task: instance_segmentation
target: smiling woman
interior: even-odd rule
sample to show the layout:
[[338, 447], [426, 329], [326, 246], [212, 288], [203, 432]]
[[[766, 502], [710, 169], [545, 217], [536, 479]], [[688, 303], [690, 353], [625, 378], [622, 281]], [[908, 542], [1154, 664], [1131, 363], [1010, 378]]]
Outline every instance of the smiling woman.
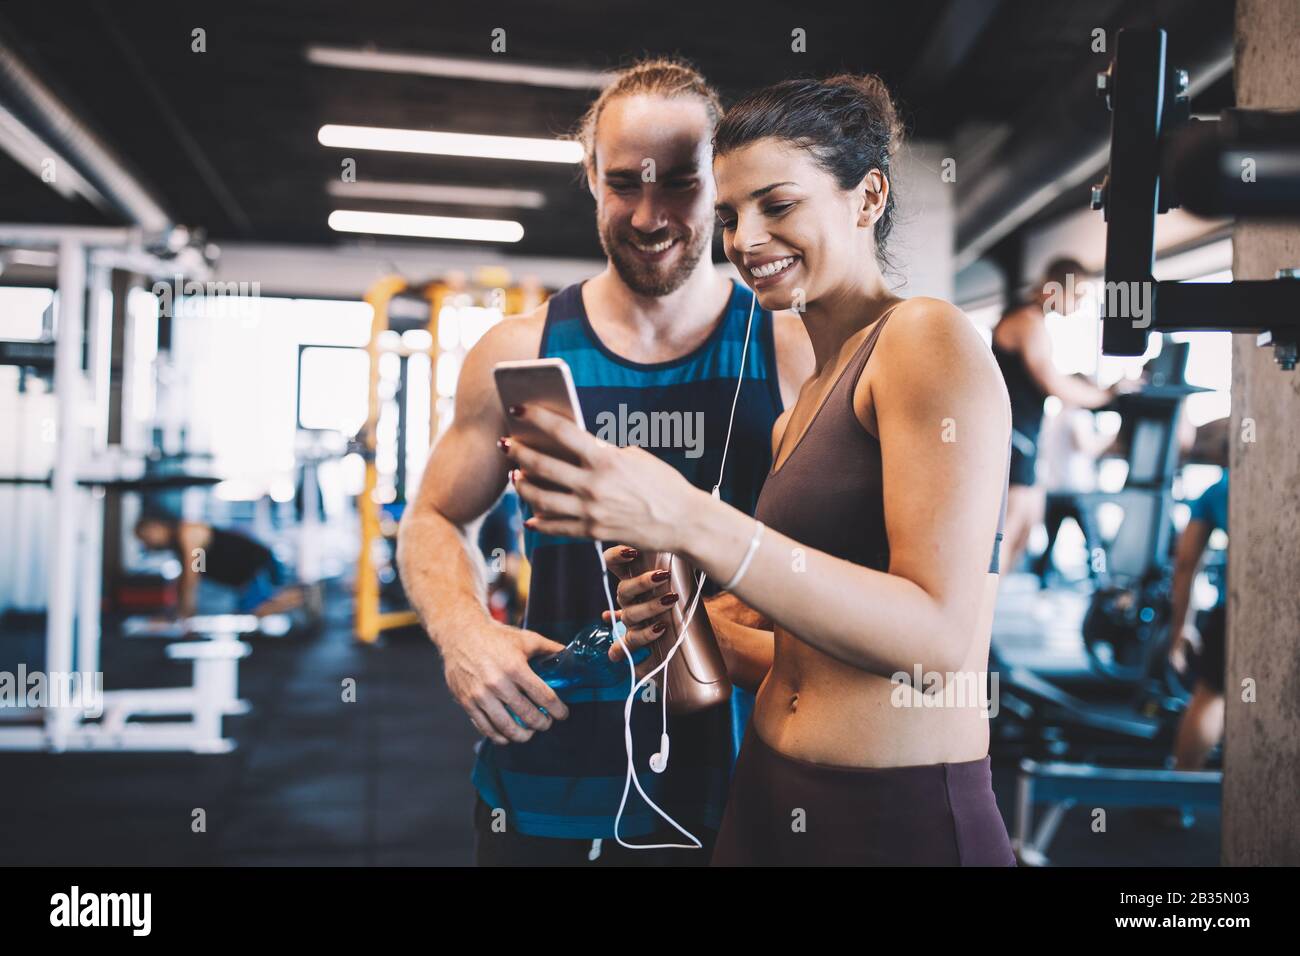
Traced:
[[[809, 153], [842, 191], [854, 189], [871, 170], [877, 170], [884, 181], [889, 181], [891, 156], [902, 143], [903, 128], [887, 86], [878, 77], [842, 74], [823, 81], [800, 79], [780, 83], [748, 96], [729, 111], [713, 140], [716, 154], [733, 153], [748, 144], [767, 139], [795, 145]], [[887, 191], [873, 231], [875, 256], [884, 266], [889, 264], [886, 247], [894, 223], [896, 202], [892, 192]], [[791, 183], [771, 183], [750, 199], [768, 198], [771, 211], [781, 214], [794, 205], [770, 194]], [[766, 271], [754, 275], [765, 278], [785, 269], [782, 259], [760, 264]], [[724, 230], [734, 218], [734, 210], [720, 202], [718, 211]]]
[[[900, 126], [887, 90], [872, 76], [785, 82], [745, 97], [724, 118], [715, 135], [714, 171], [725, 252], [766, 309], [797, 311], [812, 341], [817, 370], [773, 429], [773, 462], [752, 517], [690, 485], [638, 447], [616, 448], [535, 408], [522, 410], [580, 464], [564, 465], [519, 441], [506, 451], [520, 467], [515, 488], [534, 512], [526, 526], [550, 535], [582, 536], [682, 556], [772, 625], [772, 639], [727, 660], [733, 676], [766, 672], [735, 771], [713, 865], [830, 863], [1008, 865], [1014, 858], [991, 788], [986, 701], [959, 702], [928, 691], [979, 680], [987, 671], [1009, 446], [1008, 402], [999, 371], [969, 319], [945, 301], [894, 296], [879, 269], [894, 210], [888, 167]], [[663, 610], [621, 589], [625, 618], [641, 621]], [[942, 675], [937, 688], [900, 687], [897, 677], [918, 671]]]

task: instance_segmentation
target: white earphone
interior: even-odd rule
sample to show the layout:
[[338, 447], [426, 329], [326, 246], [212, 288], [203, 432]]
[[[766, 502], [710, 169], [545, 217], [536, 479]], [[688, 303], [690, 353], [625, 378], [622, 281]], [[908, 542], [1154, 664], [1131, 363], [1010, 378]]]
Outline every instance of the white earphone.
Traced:
[[[706, 575], [702, 571], [697, 574], [695, 592], [685, 615], [678, 638], [661, 663], [641, 679], [637, 680], [631, 651], [624, 639], [627, 627], [618, 619], [609, 583], [609, 570], [604, 560], [604, 543], [598, 540], [595, 544], [602, 573], [602, 581], [609, 609], [612, 631], [620, 646], [627, 662], [632, 686], [624, 705], [624, 734], [627, 763], [624, 788], [615, 820], [615, 838], [619, 845], [629, 849], [702, 849], [701, 841], [675, 821], [646, 794], [635, 772], [631, 722], [631, 712], [636, 695], [643, 686], [662, 671], [665, 677], [661, 696], [662, 724], [660, 748], [649, 760], [649, 769], [658, 774], [665, 772], [668, 765], [670, 742], [667, 726], [667, 668], [685, 638], [701, 597]], [[655, 844], [637, 845], [626, 843], [618, 833], [630, 790], [633, 784], [644, 801], [664, 820], [692, 843], [686, 844]], [[740, 367], [731, 409], [717, 482], [710, 493], [720, 501], [720, 488], [724, 474], [739, 396], [744, 377], [757, 295], [752, 295], [742, 349]]]

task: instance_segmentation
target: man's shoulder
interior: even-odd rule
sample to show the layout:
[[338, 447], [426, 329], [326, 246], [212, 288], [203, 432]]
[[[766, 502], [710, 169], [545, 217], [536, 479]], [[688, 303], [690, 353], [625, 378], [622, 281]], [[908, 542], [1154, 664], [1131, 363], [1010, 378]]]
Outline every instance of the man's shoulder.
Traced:
[[529, 359], [538, 357], [550, 301], [541, 304], [529, 311], [506, 317], [494, 325], [481, 337], [472, 350], [476, 357], [492, 362]]

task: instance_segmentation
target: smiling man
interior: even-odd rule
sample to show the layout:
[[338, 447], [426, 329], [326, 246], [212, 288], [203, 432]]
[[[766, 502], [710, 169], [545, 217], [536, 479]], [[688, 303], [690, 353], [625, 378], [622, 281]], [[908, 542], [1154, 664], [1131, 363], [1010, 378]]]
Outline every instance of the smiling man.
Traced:
[[[484, 740], [475, 765], [477, 854], [479, 864], [705, 864], [721, 817], [734, 747], [733, 708], [722, 706], [673, 720], [673, 761], [665, 774], [649, 773], [646, 763], [659, 747], [660, 705], [638, 699], [631, 718], [638, 776], [650, 798], [704, 841], [704, 850], [627, 850], [614, 843], [614, 819], [626, 777], [622, 687], [593, 693], [566, 706], [529, 668], [529, 659], [558, 651], [605, 609], [601, 567], [590, 542], [527, 533], [524, 547], [533, 570], [524, 629], [493, 621], [484, 607], [483, 568], [474, 544], [476, 527], [506, 486], [509, 465], [497, 442], [508, 430], [491, 373], [499, 361], [558, 356], [570, 365], [586, 423], [666, 419], [701, 423], [702, 431], [673, 442], [673, 429], [660, 429], [646, 447], [702, 489], [717, 479], [751, 303], [749, 290], [719, 274], [709, 255], [715, 224], [711, 137], [721, 111], [717, 94], [695, 70], [677, 61], [655, 59], [620, 72], [589, 109], [578, 130], [607, 267], [595, 277], [562, 290], [535, 311], [501, 321], [470, 351], [458, 380], [454, 423], [434, 448], [416, 501], [403, 518], [398, 557], [406, 590], [443, 658], [448, 687]], [[759, 310], [754, 319], [721, 496], [750, 513], [770, 465], [772, 425], [812, 370], [812, 349], [797, 315]], [[619, 835], [634, 843], [678, 842], [647, 806], [634, 799], [624, 815]], [[744, 617], [724, 596], [709, 602], [709, 615]], [[724, 649], [746, 631], [719, 633]], [[639, 444], [643, 429], [626, 429], [621, 437]]]

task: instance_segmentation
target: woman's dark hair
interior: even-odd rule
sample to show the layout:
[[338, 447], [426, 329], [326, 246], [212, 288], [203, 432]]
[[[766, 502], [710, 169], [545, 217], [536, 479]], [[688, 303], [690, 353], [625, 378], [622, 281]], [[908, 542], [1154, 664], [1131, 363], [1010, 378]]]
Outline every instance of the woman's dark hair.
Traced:
[[778, 138], [807, 150], [844, 191], [855, 188], [872, 169], [878, 169], [891, 185], [884, 210], [874, 227], [877, 256], [882, 264], [890, 265], [885, 249], [894, 221], [896, 203], [890, 171], [891, 156], [902, 143], [903, 130], [896, 105], [885, 83], [878, 76], [842, 74], [825, 79], [790, 79], [746, 95], [725, 113], [714, 134], [714, 155], [723, 155], [764, 138]]

